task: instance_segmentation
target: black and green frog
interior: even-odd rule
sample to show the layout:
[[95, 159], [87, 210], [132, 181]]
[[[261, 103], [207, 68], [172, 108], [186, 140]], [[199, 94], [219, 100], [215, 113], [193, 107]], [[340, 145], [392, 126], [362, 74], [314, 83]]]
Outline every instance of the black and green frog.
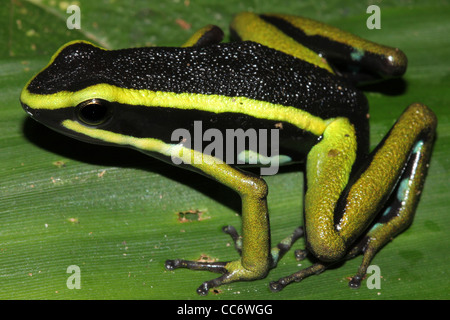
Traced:
[[[20, 98], [23, 108], [35, 120], [63, 134], [90, 143], [129, 147], [170, 163], [175, 159], [184, 166], [229, 187], [240, 195], [242, 202], [242, 230], [240, 235], [233, 227], [225, 227], [224, 231], [232, 236], [240, 255], [236, 260], [227, 262], [201, 262], [176, 259], [166, 261], [165, 266], [170, 270], [181, 268], [210, 271], [222, 274], [216, 279], [205, 281], [196, 291], [204, 296], [212, 288], [235, 281], [263, 279], [299, 237], [305, 237], [306, 251], [318, 259], [312, 266], [270, 283], [272, 291], [278, 291], [290, 283], [321, 272], [334, 263], [363, 253], [363, 260], [358, 272], [350, 281], [350, 286], [359, 287], [372, 258], [385, 244], [411, 224], [422, 190], [430, 158], [437, 120], [433, 112], [426, 105], [415, 103], [409, 106], [374, 150], [369, 153], [369, 127], [368, 104], [364, 95], [355, 88], [358, 83], [402, 76], [406, 70], [407, 59], [402, 51], [370, 42], [320, 22], [290, 15], [241, 13], [236, 15], [231, 25], [231, 34], [236, 41], [222, 43], [223, 32], [216, 26], [208, 26], [199, 30], [181, 47], [153, 47], [107, 50], [85, 41], [72, 41], [58, 50], [45, 68], [27, 83]], [[179, 128], [192, 132], [196, 121], [201, 121], [204, 130], [213, 128], [223, 133], [229, 129], [278, 130], [277, 154], [265, 154], [248, 146], [230, 151], [234, 159], [250, 152], [257, 157], [305, 163], [304, 223], [295, 221], [299, 226], [279, 244], [272, 246], [267, 201], [268, 187], [262, 176], [246, 171], [246, 167], [228, 163], [216, 154], [197, 148], [183, 139], [173, 142], [172, 133]], [[297, 249], [296, 254], [299, 258], [304, 256], [305, 251]]]

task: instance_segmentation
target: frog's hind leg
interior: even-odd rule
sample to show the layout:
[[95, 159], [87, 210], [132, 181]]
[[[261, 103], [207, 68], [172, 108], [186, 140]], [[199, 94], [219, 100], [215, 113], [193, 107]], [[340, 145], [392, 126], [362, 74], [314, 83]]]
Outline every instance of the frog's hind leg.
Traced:
[[380, 216], [373, 222], [371, 227], [367, 234], [363, 237], [349, 253], [349, 258], [361, 252], [363, 253], [363, 260], [357, 273], [349, 282], [350, 287], [355, 288], [359, 287], [374, 256], [383, 246], [404, 230], [409, 227], [413, 220], [415, 211], [420, 197], [428, 164], [431, 145], [421, 139], [415, 143], [409, 160], [397, 184], [396, 188], [389, 199], [388, 204]]
[[[314, 224], [316, 228], [308, 229], [308, 219], [306, 225], [308, 250], [323, 262], [317, 263], [310, 267], [271, 283], [271, 290], [278, 291], [291, 282], [300, 281], [307, 276], [321, 272], [331, 265], [336, 262], [354, 257], [359, 253], [363, 253], [363, 260], [358, 272], [351, 280], [349, 285], [355, 288], [359, 287], [370, 263], [376, 253], [388, 242], [411, 224], [423, 187], [431, 153], [437, 120], [433, 112], [424, 105], [416, 103], [408, 107], [384, 139], [367, 159], [367, 164], [351, 178], [352, 183], [341, 194], [336, 204], [333, 217], [327, 221], [334, 224], [333, 228], [323, 229], [330, 234], [324, 238], [318, 238], [320, 244], [310, 243], [311, 235], [320, 231], [321, 224]], [[326, 245], [330, 238], [334, 240], [341, 240], [348, 249], [336, 259], [331, 259], [325, 255], [321, 256], [316, 253], [321, 252], [336, 254], [334, 248]], [[328, 190], [324, 189], [319, 195], [326, 196]]]
[[327, 269], [328, 265], [324, 263], [316, 263], [308, 267], [300, 270], [288, 276], [281, 278], [276, 281], [270, 282], [269, 287], [272, 292], [276, 292], [281, 291], [284, 287], [293, 282], [299, 282], [305, 278], [310, 276], [319, 274]]
[[[410, 226], [413, 220], [423, 187], [429, 163], [436, 124], [436, 119], [434, 115], [426, 106], [419, 104], [414, 104], [407, 109], [402, 117], [406, 120], [397, 122], [399, 126], [409, 130], [411, 126], [421, 124], [424, 128], [412, 140], [408, 159], [401, 174], [398, 179], [395, 187], [384, 207], [378, 216], [372, 223], [369, 230], [348, 254], [348, 259], [361, 252], [363, 253], [363, 260], [356, 275], [349, 281], [349, 286], [353, 288], [359, 288], [362, 280], [366, 274], [367, 269], [375, 255], [382, 247], [400, 233]], [[398, 139], [402, 136], [390, 137], [388, 135], [387, 139]], [[382, 145], [379, 149], [383, 149]]]

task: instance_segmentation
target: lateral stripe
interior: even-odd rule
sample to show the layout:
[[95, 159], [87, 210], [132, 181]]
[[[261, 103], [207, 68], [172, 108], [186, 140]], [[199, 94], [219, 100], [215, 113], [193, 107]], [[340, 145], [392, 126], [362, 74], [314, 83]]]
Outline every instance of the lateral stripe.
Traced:
[[[151, 152], [156, 152], [168, 157], [175, 157], [180, 159], [184, 162], [200, 168], [204, 164], [209, 164], [216, 163], [223, 164], [223, 162], [213, 156], [204, 154], [198, 151], [184, 147], [182, 144], [169, 144], [154, 138], [138, 138], [117, 133], [111, 132], [106, 130], [90, 128], [72, 120], [64, 120], [61, 125], [70, 130], [81, 133], [90, 137], [118, 145], [134, 147], [139, 150], [143, 150]], [[201, 170], [206, 172], [208, 169], [203, 167]]]
[[119, 88], [108, 84], [98, 84], [76, 92], [71, 92], [63, 91], [50, 95], [46, 95], [32, 94], [26, 90], [22, 91], [21, 100], [25, 104], [34, 106], [34, 109], [45, 109], [54, 110], [76, 106], [80, 103], [93, 97], [108, 100], [106, 101], [117, 102], [126, 105], [140, 105], [150, 107], [165, 107], [183, 109], [188, 110], [188, 109], [219, 113], [228, 113], [226, 112], [245, 114], [257, 118], [278, 121], [287, 122], [316, 135], [321, 135], [326, 127], [326, 121], [303, 110], [290, 106], [285, 106], [243, 97], [232, 97], [217, 95], [211, 95], [187, 93], [179, 93]]
[[170, 147], [176, 146], [167, 144], [160, 140], [152, 138], [138, 138], [112, 132], [106, 130], [90, 128], [83, 125], [75, 121], [71, 120], [65, 120], [62, 122], [62, 126], [75, 132], [77, 132], [93, 138], [112, 143], [118, 145], [127, 145], [135, 147], [141, 150], [154, 151], [158, 152], [164, 155], [170, 156], [171, 154]]

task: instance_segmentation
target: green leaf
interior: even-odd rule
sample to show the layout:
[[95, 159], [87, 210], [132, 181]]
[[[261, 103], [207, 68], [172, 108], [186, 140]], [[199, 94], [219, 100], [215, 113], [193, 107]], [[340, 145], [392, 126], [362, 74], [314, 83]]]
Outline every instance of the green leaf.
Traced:
[[[409, 68], [402, 87], [382, 86], [365, 90], [371, 106], [371, 139], [373, 147], [380, 141], [406, 106], [417, 100], [428, 105], [437, 113], [439, 121], [437, 139], [426, 184], [413, 225], [382, 250], [373, 261], [382, 271], [381, 289], [368, 289], [365, 284], [358, 290], [349, 290], [346, 279], [357, 271], [361, 257], [287, 287], [280, 293], [270, 293], [267, 283], [312, 264], [308, 259], [299, 264], [290, 251], [266, 279], [225, 285], [206, 298], [213, 299], [449, 299], [449, 207], [448, 202], [450, 73], [449, 6], [447, 0], [433, 6], [426, 1], [381, 1], [381, 30], [370, 30], [366, 28], [367, 4], [348, 1], [293, 1], [281, 6], [271, 1], [94, 1], [80, 0], [76, 2], [81, 8], [81, 30], [69, 30], [66, 26], [68, 2], [43, 1], [10, 1], [0, 11], [0, 120], [0, 299], [206, 299], [197, 295], [194, 290], [204, 281], [217, 276], [208, 272], [195, 272], [187, 270], [165, 271], [164, 260], [173, 258], [230, 260], [237, 257], [229, 238], [221, 232], [221, 227], [230, 224], [240, 228], [239, 198], [229, 190], [202, 177], [162, 163], [131, 150], [93, 146], [69, 139], [45, 128], [27, 117], [18, 100], [21, 90], [28, 80], [47, 64], [52, 54], [63, 44], [73, 39], [86, 39], [108, 48], [118, 48], [147, 45], [180, 45], [195, 30], [212, 22], [226, 30], [233, 14], [242, 11], [296, 13], [330, 23], [371, 40], [402, 48], [408, 56]], [[273, 243], [277, 243], [301, 223], [303, 174], [295, 167], [289, 167], [276, 176], [266, 178], [270, 187], [269, 204]], [[71, 274], [66, 271], [73, 264], [80, 268], [81, 289], [69, 289], [67, 282]], [[179, 219], [179, 213], [187, 213], [194, 217], [200, 212], [200, 219]], [[301, 239], [295, 247], [304, 247]]]

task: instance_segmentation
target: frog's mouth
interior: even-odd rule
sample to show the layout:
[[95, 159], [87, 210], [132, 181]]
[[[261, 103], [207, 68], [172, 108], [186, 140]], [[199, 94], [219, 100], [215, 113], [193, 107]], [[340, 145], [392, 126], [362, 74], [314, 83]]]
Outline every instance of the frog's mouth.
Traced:
[[21, 103], [22, 107], [24, 110], [30, 117], [34, 118], [34, 113], [35, 113], [34, 111], [36, 110], [34, 110], [27, 105], [22, 102]]

